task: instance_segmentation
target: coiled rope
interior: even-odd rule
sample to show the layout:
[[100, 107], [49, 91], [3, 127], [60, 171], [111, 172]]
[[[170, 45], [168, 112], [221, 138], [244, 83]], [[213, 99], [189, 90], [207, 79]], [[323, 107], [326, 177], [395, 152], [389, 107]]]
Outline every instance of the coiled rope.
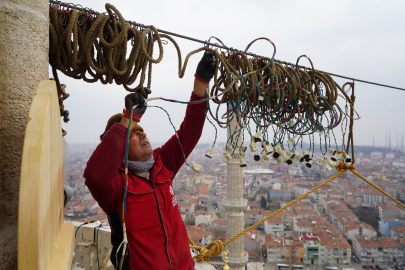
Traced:
[[[204, 50], [211, 50], [216, 57], [216, 64], [214, 82], [211, 91], [211, 95], [217, 95], [225, 90], [232, 80], [231, 73], [236, 74], [237, 80], [232, 90], [225, 94], [225, 101], [230, 99], [237, 103], [239, 99], [246, 100], [253, 106], [258, 106], [260, 96], [264, 97], [264, 101], [272, 109], [280, 105], [284, 107], [295, 104], [303, 111], [311, 107], [315, 110], [329, 111], [337, 98], [338, 88], [348, 101], [349, 98], [329, 75], [314, 70], [306, 71], [298, 68], [298, 59], [296, 66], [281, 65], [273, 61], [275, 50], [274, 43], [267, 39], [274, 47], [274, 53], [272, 58], [265, 57], [250, 59], [244, 52], [238, 51], [219, 52], [215, 49], [204, 47], [194, 50], [187, 55], [183, 64], [180, 48], [173, 38], [165, 34], [159, 34], [153, 25], [143, 30], [126, 23], [120, 12], [112, 5], [107, 3], [105, 7], [107, 12], [98, 16], [93, 16], [85, 12], [72, 9], [61, 10], [56, 4], [50, 7], [50, 22], [49, 26], [50, 36], [50, 63], [52, 67], [75, 79], [82, 79], [87, 82], [93, 82], [100, 81], [105, 84], [114, 82], [129, 91], [134, 91], [139, 87], [144, 94], [143, 88], [146, 80], [149, 89], [152, 81], [152, 65], [160, 62], [163, 57], [163, 51], [162, 38], [166, 38], [175, 46], [178, 56], [178, 77], [183, 78], [190, 56]], [[155, 60], [152, 56], [155, 42], [157, 42], [159, 54]], [[139, 77], [139, 83], [135, 87], [131, 87]], [[278, 91], [270, 91], [276, 87]], [[218, 104], [220, 99], [214, 99]], [[131, 48], [127, 58], [127, 52]]]

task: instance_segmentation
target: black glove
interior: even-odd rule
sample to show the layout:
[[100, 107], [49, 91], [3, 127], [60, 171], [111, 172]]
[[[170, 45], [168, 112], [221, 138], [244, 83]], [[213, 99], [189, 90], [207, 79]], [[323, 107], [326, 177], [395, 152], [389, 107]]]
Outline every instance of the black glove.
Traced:
[[145, 99], [147, 99], [148, 95], [148, 94], [152, 94], [150, 89], [145, 87], [144, 89], [147, 94], [146, 95], [142, 95], [142, 93], [138, 90], [137, 92], [128, 94], [125, 98], [125, 106], [127, 110], [131, 111], [134, 105], [139, 105], [134, 109], [134, 113], [139, 114], [141, 115], [145, 113], [147, 107], [145, 105]]
[[214, 54], [210, 51], [206, 51], [203, 56], [198, 65], [196, 70], [195, 77], [200, 80], [207, 83], [213, 78], [215, 72], [215, 68], [216, 62]]

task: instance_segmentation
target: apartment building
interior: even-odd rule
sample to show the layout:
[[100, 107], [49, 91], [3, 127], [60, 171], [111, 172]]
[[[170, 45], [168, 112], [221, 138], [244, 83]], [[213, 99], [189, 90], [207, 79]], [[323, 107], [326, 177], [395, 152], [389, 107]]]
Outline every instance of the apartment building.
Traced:
[[405, 226], [401, 225], [397, 225], [399, 226], [391, 226], [390, 229], [390, 237], [394, 239], [398, 239], [403, 238], [405, 237]]
[[397, 263], [401, 262], [402, 264], [404, 261], [404, 249], [400, 241], [392, 239], [393, 238], [380, 238], [379, 242], [382, 244], [383, 248], [383, 262], [386, 263], [390, 264]]
[[286, 210], [282, 212], [277, 215], [283, 220], [285, 230], [286, 229], [292, 229], [293, 227], [293, 219], [296, 215], [297, 214], [293, 211], [290, 211]]
[[359, 220], [356, 215], [351, 212], [345, 211], [333, 212], [334, 220], [336, 221], [336, 225], [340, 233], [347, 239], [351, 239], [353, 241], [354, 236], [362, 236], [371, 238], [372, 237], [377, 236], [377, 233], [372, 226]]
[[297, 217], [300, 218], [305, 218], [315, 215], [319, 215], [319, 214], [317, 210], [310, 208], [312, 209], [297, 209], [295, 210], [296, 214]]
[[247, 250], [256, 250], [258, 249], [259, 241], [258, 242], [259, 231], [254, 229], [245, 234], [244, 237], [244, 249]]
[[300, 232], [300, 239], [304, 245], [304, 264], [323, 265], [327, 263], [332, 264], [350, 264], [351, 246], [335, 226], [329, 223], [325, 218], [317, 216], [311, 216], [313, 217], [302, 219], [294, 219], [294, 231]]
[[401, 210], [395, 205], [390, 204], [386, 204], [378, 207], [379, 212], [379, 216], [380, 220], [392, 219], [396, 219], [400, 218], [401, 214]]
[[213, 222], [212, 220], [211, 226], [212, 230], [226, 230], [226, 220], [214, 220]]
[[210, 226], [213, 218], [211, 213], [200, 213], [202, 214], [195, 215], [195, 225], [197, 226], [201, 224], [207, 224], [205, 225]]
[[270, 234], [265, 236], [265, 243], [267, 251], [267, 262], [270, 263], [284, 263], [284, 241], [283, 237], [274, 234]]
[[321, 241], [319, 237], [315, 234], [308, 232], [301, 232], [299, 238], [300, 240], [303, 244], [303, 264], [308, 265], [323, 265], [324, 263], [325, 248], [321, 243]]
[[376, 203], [377, 202], [387, 202], [387, 197], [383, 194], [373, 189], [364, 189], [362, 193], [362, 202], [366, 204], [370, 204], [371, 205]]
[[193, 203], [178, 203], [179, 211], [181, 212], [185, 212], [186, 219], [187, 219], [191, 218], [191, 214], [195, 211], [195, 204]]
[[397, 219], [387, 219], [385, 220], [380, 220], [379, 223], [379, 230], [382, 235], [388, 237], [390, 237], [390, 227], [395, 226], [400, 226], [398, 225], [405, 226], [405, 220]]
[[245, 213], [245, 224], [246, 226], [250, 226], [256, 223], [265, 217], [272, 214], [273, 212], [271, 211], [259, 209], [254, 209], [250, 210], [246, 210]]
[[284, 263], [288, 264], [292, 264], [294, 265], [301, 264], [303, 263], [304, 253], [304, 247], [303, 243], [299, 240], [288, 239], [284, 239]]
[[284, 232], [284, 223], [282, 219], [278, 216], [276, 216], [270, 219], [265, 222], [264, 223], [265, 235], [274, 234], [282, 235]]
[[374, 238], [362, 237], [355, 237], [353, 240], [353, 250], [356, 255], [364, 264], [369, 263], [382, 263], [391, 264], [395, 263], [404, 262], [404, 249], [400, 241], [389, 238], [380, 238], [372, 237]]
[[273, 200], [276, 198], [281, 198], [286, 199], [286, 194], [285, 190], [278, 189], [280, 190], [275, 189], [271, 189], [270, 191], [269, 189], [269, 197], [272, 201]]

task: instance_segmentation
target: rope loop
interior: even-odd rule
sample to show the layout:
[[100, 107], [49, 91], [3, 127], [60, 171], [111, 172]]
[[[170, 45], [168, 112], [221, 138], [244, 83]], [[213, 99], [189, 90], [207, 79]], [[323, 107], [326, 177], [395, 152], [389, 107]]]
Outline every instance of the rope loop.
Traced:
[[[222, 254], [224, 246], [221, 240], [214, 240], [204, 247], [198, 246], [197, 247], [188, 235], [190, 246], [190, 248], [196, 250], [200, 253], [192, 258], [198, 260], [196, 261], [200, 261], [205, 260], [208, 264], [211, 256], [218, 256]], [[214, 249], [211, 248], [215, 247], [214, 248]]]

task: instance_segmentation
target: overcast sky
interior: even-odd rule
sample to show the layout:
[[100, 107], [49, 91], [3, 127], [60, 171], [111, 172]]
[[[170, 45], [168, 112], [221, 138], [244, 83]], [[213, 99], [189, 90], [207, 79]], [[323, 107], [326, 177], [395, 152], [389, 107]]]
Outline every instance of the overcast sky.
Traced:
[[[117, 7], [125, 19], [134, 21], [169, 31], [205, 40], [212, 36], [220, 38], [227, 46], [243, 50], [249, 42], [259, 37], [268, 37], [276, 44], [277, 50], [276, 59], [295, 63], [298, 56], [305, 54], [311, 58], [316, 69], [360, 79], [405, 88], [404, 64], [405, 60], [405, 1], [253, 1], [175, 1], [133, 1], [121, 0], [109, 2]], [[120, 85], [104, 85], [99, 82], [92, 84], [66, 77], [59, 72], [61, 81], [67, 85], [67, 91], [71, 95], [65, 102], [65, 108], [70, 111], [70, 122], [62, 126], [69, 134], [65, 137], [68, 143], [97, 143], [109, 117], [123, 109], [125, 95], [129, 93]], [[376, 146], [384, 146], [386, 131], [391, 130], [392, 145], [396, 147], [397, 133], [401, 143], [401, 137], [405, 132], [405, 92], [356, 82], [356, 110], [361, 114], [361, 120], [354, 122], [354, 142], [359, 145], [372, 145], [374, 135]], [[195, 67], [203, 54], [195, 55], [191, 58], [184, 78], [179, 79], [177, 75], [177, 55], [173, 45], [164, 45], [164, 56], [162, 62], [153, 66], [152, 96], [188, 101], [193, 85]], [[155, 108], [149, 108], [140, 122], [152, 142], [164, 142], [173, 134], [173, 130], [164, 112]], [[161, 101], [154, 101], [149, 104], [163, 106], [170, 114], [173, 122], [178, 128], [183, 118], [186, 106]], [[271, 45], [265, 41], [258, 41], [250, 48], [251, 52], [271, 57], [273, 51]], [[183, 58], [192, 50], [199, 48], [202, 44], [175, 38], [182, 50]], [[80, 4], [100, 12], [105, 12], [104, 1], [81, 0]], [[214, 137], [214, 129], [207, 121], [200, 142], [212, 142]], [[219, 141], [226, 140], [226, 132], [219, 129]], [[345, 80], [334, 78], [340, 84], [344, 84]], [[308, 66], [308, 62], [303, 59], [300, 63]], [[344, 102], [340, 99], [338, 103], [344, 107]], [[335, 133], [341, 133], [337, 127]]]

